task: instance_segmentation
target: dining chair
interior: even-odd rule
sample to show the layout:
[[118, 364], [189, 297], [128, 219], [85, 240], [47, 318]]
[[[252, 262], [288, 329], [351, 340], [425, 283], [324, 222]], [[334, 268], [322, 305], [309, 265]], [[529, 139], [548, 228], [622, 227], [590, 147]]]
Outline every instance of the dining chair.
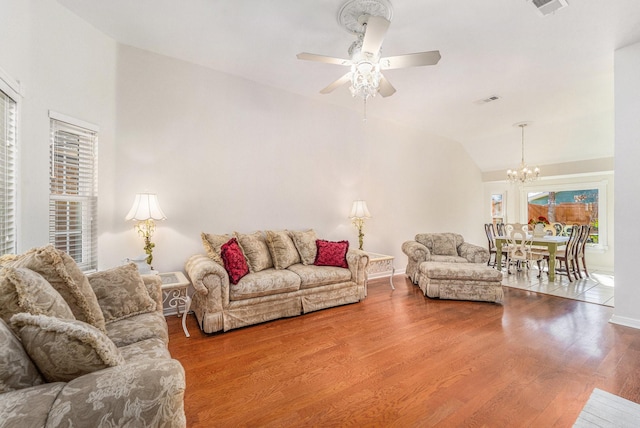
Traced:
[[[565, 248], [566, 249], [556, 251], [556, 260], [560, 263], [556, 263], [557, 268], [555, 273], [562, 275], [566, 274], [570, 282], [572, 282], [575, 276], [576, 281], [579, 278], [577, 273], [576, 264], [576, 246], [578, 243], [580, 232], [580, 227], [577, 225], [566, 226], [565, 229], [570, 231], [569, 238]], [[546, 258], [548, 261], [548, 254]]]
[[582, 268], [586, 277], [589, 277], [589, 275], [586, 264], [585, 253], [586, 244], [587, 244], [591, 228], [591, 225], [581, 225], [580, 228], [580, 233], [578, 241], [576, 245], [575, 251], [576, 253], [575, 257], [576, 271], [579, 277], [582, 278], [581, 270], [580, 266], [580, 262], [582, 262]]
[[555, 227], [552, 225], [548, 224], [544, 226], [544, 235], [547, 236], [557, 236], [557, 231]]
[[559, 222], [554, 222], [550, 225], [556, 230], [555, 235], [558, 236], [562, 235], [564, 231], [564, 224]]
[[[488, 241], [488, 247], [490, 256], [486, 266], [491, 266], [495, 268], [497, 263], [497, 247], [495, 239], [496, 233], [493, 223], [489, 223], [484, 225], [485, 231]], [[506, 261], [507, 249], [508, 245], [503, 244], [502, 249], [502, 259]], [[491, 261], [493, 256], [493, 262]]]
[[496, 228], [497, 236], [506, 236], [505, 225], [505, 224], [500, 222], [496, 224]]
[[539, 272], [537, 277], [540, 277], [542, 270], [541, 263], [544, 259], [544, 255], [532, 250], [532, 236], [528, 234], [528, 226], [517, 223], [506, 225], [507, 239], [509, 246], [507, 256], [507, 272], [510, 273], [510, 267], [515, 261], [520, 271], [521, 266], [525, 265], [527, 269], [530, 269], [530, 262], [533, 261], [537, 262]]

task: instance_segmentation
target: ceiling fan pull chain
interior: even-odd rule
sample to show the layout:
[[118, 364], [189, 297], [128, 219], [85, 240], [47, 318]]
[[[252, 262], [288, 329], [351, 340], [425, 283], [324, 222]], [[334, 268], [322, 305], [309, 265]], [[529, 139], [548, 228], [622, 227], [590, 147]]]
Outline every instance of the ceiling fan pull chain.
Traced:
[[367, 120], [367, 97], [364, 97], [363, 100], [364, 105], [363, 118], [363, 122], [366, 122]]

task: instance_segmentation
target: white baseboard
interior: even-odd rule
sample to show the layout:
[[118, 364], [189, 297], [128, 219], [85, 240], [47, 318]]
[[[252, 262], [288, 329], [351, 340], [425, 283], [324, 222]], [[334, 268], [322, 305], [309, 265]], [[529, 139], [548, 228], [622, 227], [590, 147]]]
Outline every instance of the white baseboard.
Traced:
[[620, 325], [637, 329], [640, 329], [640, 320], [638, 319], [630, 318], [621, 316], [613, 315], [609, 321], [611, 323]]

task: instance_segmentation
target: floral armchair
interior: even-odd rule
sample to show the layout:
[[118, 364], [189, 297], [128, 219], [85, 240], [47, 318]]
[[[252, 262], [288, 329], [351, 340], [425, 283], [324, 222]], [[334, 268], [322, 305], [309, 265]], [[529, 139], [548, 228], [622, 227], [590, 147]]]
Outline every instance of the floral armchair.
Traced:
[[486, 263], [489, 259], [489, 252], [487, 248], [477, 245], [465, 242], [462, 235], [454, 233], [423, 233], [415, 235], [415, 240], [411, 241], [407, 241], [402, 244], [402, 251], [408, 256], [408, 263], [406, 269], [406, 273], [415, 285], [418, 283], [418, 274], [420, 264], [427, 261], [432, 261], [454, 263]]

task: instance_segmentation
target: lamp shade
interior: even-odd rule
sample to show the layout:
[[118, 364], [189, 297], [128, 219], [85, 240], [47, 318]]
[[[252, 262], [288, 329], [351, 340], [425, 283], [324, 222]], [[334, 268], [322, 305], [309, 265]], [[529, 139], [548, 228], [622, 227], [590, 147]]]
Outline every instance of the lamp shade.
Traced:
[[159, 205], [156, 194], [148, 193], [137, 193], [132, 208], [126, 216], [124, 220], [130, 220], [143, 221], [151, 219], [156, 220], [165, 220], [166, 218]]
[[352, 202], [353, 203], [349, 217], [350, 219], [359, 218], [371, 218], [371, 215], [364, 200], [357, 200]]

